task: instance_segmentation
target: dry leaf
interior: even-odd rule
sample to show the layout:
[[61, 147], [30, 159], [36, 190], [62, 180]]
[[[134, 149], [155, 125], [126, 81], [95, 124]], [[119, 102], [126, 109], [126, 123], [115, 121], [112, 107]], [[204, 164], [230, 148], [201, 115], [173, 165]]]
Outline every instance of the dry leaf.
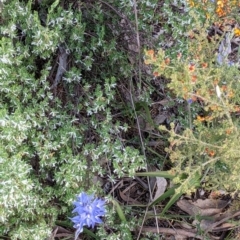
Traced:
[[139, 47], [135, 44], [128, 44], [129, 51], [130, 50], [134, 52], [137, 53], [139, 52]]
[[227, 206], [228, 205], [228, 201], [217, 199], [207, 199], [203, 200], [201, 199], [196, 200], [198, 201], [192, 202], [194, 205], [199, 207], [203, 209], [210, 208], [223, 208]]
[[188, 231], [181, 229], [177, 229], [165, 228], [159, 227], [158, 229], [155, 227], [144, 227], [143, 226], [142, 231], [145, 232], [160, 233], [171, 234], [175, 236], [180, 236], [185, 237], [185, 236], [189, 238], [192, 237], [195, 239], [199, 239], [203, 240], [204, 238], [201, 236], [197, 234], [197, 231], [191, 232], [193, 231]]
[[119, 190], [119, 194], [123, 201], [127, 202], [129, 205], [133, 204], [138, 205], [142, 204], [141, 203], [130, 197], [125, 195], [124, 193]]
[[157, 125], [159, 125], [163, 123], [167, 118], [168, 116], [165, 114], [158, 114], [154, 119], [154, 123]]
[[162, 195], [165, 191], [167, 186], [167, 182], [165, 178], [161, 177], [156, 177], [157, 192], [156, 190], [156, 192], [153, 200], [155, 200]]
[[217, 214], [221, 212], [223, 208], [227, 206], [228, 202], [223, 200], [211, 199], [207, 199], [203, 200], [199, 199], [195, 202], [194, 202], [191, 200], [179, 200], [177, 203], [178, 207], [192, 216], [198, 215], [205, 216], [212, 216]]
[[186, 240], [188, 238], [186, 236], [176, 235], [175, 236], [175, 240]]
[[[217, 226], [218, 226], [229, 219], [229, 217], [233, 216], [235, 215], [229, 214], [223, 214], [222, 211], [229, 203], [228, 201], [217, 199], [209, 199], [201, 200], [203, 199], [198, 199], [198, 200], [194, 202], [191, 200], [181, 200], [177, 202], [177, 204], [181, 209], [189, 214], [189, 215], [194, 216], [199, 215], [203, 217], [208, 217], [204, 219], [202, 219], [199, 223], [196, 219], [192, 224], [195, 225], [200, 224], [200, 228], [204, 231], [207, 232], [214, 231]], [[219, 219], [223, 217], [223, 216], [227, 218], [224, 219], [224, 218], [219, 221]], [[234, 214], [237, 215], [237, 213]]]

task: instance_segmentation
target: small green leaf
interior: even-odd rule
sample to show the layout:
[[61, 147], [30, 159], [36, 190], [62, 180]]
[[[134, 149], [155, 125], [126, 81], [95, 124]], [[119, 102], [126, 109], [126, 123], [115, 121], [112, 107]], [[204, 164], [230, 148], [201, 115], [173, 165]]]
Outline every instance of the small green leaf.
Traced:
[[173, 187], [169, 189], [162, 195], [155, 200], [151, 203], [150, 203], [149, 207], [153, 207], [151, 206], [155, 205], [161, 201], [162, 201], [169, 197], [175, 193], [175, 189], [179, 186], [174, 186], [176, 187]]
[[181, 193], [175, 193], [164, 208], [161, 213], [162, 216], [176, 201], [180, 198], [183, 193], [184, 192], [179, 192]]
[[100, 238], [96, 236], [93, 232], [88, 229], [84, 227], [83, 230], [83, 232], [89, 236], [90, 236], [94, 239], [100, 240]]
[[52, 13], [59, 3], [59, 0], [57, 0], [54, 2], [53, 3], [50, 8], [49, 13], [49, 15]]
[[135, 173], [135, 176], [142, 176], [157, 177], [162, 177], [170, 179], [173, 179], [175, 176], [171, 174], [167, 171], [156, 171], [152, 172], [143, 172]]
[[[123, 223], [127, 223], [126, 217], [125, 216], [122, 210], [122, 209], [117, 201], [113, 200], [112, 201], [113, 205], [116, 207], [116, 211], [117, 211], [119, 217]], [[128, 236], [130, 237], [129, 240], [130, 240], [132, 239], [130, 230], [128, 229], [125, 230], [128, 231]]]
[[146, 116], [145, 115], [146, 119], [151, 126], [156, 127], [157, 127], [153, 120], [152, 119], [150, 111], [148, 106], [146, 102], [140, 101], [138, 103], [137, 101], [135, 108], [136, 106], [136, 111], [141, 111], [142, 107], [144, 109]]
[[118, 202], [114, 200], [112, 200], [112, 202], [115, 207], [119, 217], [120, 218], [122, 222], [126, 222], [126, 219], [121, 207], [120, 206]]

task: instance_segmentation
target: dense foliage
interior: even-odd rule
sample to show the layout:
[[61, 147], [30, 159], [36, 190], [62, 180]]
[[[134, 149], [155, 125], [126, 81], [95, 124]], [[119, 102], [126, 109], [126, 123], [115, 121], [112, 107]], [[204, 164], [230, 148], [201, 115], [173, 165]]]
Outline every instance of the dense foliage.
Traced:
[[128, 127], [112, 117], [111, 108], [119, 109], [115, 98], [116, 81], [123, 80], [131, 74], [132, 68], [128, 62], [127, 55], [117, 47], [118, 29], [111, 29], [108, 22], [119, 20], [112, 17], [112, 12], [100, 3], [89, 4], [81, 2], [39, 1], [21, 1], [14, 0], [3, 2], [1, 6], [1, 80], [1, 111], [1, 163], [0, 167], [1, 177], [0, 213], [1, 219], [0, 235], [8, 234], [13, 239], [34, 239], [43, 239], [48, 236], [60, 215], [65, 215], [65, 220], [71, 216], [71, 205], [76, 195], [82, 190], [99, 191], [98, 182], [93, 182], [94, 176], [106, 174], [106, 163], [110, 166], [117, 177], [127, 174], [132, 175], [138, 168], [143, 167], [143, 159], [139, 154], [138, 150], [123, 145], [120, 138], [121, 132], [125, 132]]
[[[143, 140], [136, 133], [141, 134], [138, 115], [145, 114], [145, 121], [166, 138], [170, 136], [170, 146], [165, 149], [171, 161], [168, 167], [174, 176], [173, 183], [181, 187], [181, 193], [187, 193], [201, 184], [207, 189], [225, 189], [232, 192], [240, 189], [239, 170], [240, 170], [238, 145], [239, 139], [239, 70], [236, 62], [232, 65], [227, 60], [229, 53], [218, 56], [217, 53], [221, 38], [209, 40], [209, 29], [213, 21], [221, 21], [225, 15], [235, 16], [237, 3], [232, 1], [225, 14], [222, 5], [211, 1], [186, 1], [182, 0], [168, 1], [149, 0], [137, 1], [121, 0], [94, 1], [34, 0], [1, 0], [0, 5], [0, 21], [1, 25], [0, 40], [0, 208], [0, 237], [5, 236], [11, 239], [40, 240], [48, 238], [56, 224], [69, 227], [73, 201], [80, 192], [97, 193], [100, 197], [105, 195], [100, 176], [106, 178], [112, 183], [124, 176], [134, 176], [136, 171], [147, 168], [149, 160]], [[179, 114], [164, 127], [153, 126], [149, 109], [154, 98], [152, 80], [160, 77], [169, 83], [163, 98], [174, 104], [183, 102], [187, 107], [177, 109]], [[130, 216], [128, 222], [118, 220], [115, 207], [110, 204], [106, 207], [105, 227], [100, 227], [96, 234], [102, 239], [131, 239], [131, 232], [141, 219], [134, 218], [130, 209], [124, 209], [124, 213]], [[233, 31], [225, 31], [222, 37], [227, 40], [240, 33], [236, 27]], [[180, 123], [182, 128], [179, 132], [175, 131], [176, 118]], [[159, 165], [163, 164], [157, 154], [153, 159]], [[156, 33], [157, 27], [162, 30]], [[219, 56], [221, 62], [216, 62]]]

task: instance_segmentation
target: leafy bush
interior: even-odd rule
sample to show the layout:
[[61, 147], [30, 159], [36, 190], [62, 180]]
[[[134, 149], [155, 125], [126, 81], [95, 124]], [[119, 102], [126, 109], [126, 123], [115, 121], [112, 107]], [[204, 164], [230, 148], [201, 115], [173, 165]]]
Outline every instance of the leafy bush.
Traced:
[[133, 175], [137, 169], [144, 167], [143, 158], [135, 148], [124, 146], [118, 135], [127, 130], [127, 125], [113, 119], [112, 110], [122, 109], [116, 103], [116, 83], [126, 79], [131, 73], [132, 68], [128, 62], [128, 57], [125, 51], [120, 51], [117, 45], [118, 29], [113, 31], [109, 22], [118, 20], [115, 14], [100, 2], [93, 5], [84, 2], [44, 1], [24, 1], [13, 0], [1, 2], [1, 42], [0, 79], [1, 87], [0, 91], [1, 105], [0, 115], [1, 137], [0, 170], [1, 174], [0, 219], [0, 235], [7, 235], [14, 239], [44, 239], [49, 235], [57, 219], [68, 221], [67, 217], [71, 216], [72, 203], [78, 193], [84, 189], [90, 192], [100, 191], [99, 184], [93, 182], [94, 175], [106, 175], [106, 163], [113, 169], [115, 178], [128, 174]]
[[[230, 192], [239, 190], [240, 184], [238, 175], [239, 171], [238, 143], [239, 135], [239, 120], [238, 116], [239, 110], [239, 73], [238, 64], [234, 64], [230, 63], [226, 60], [219, 62], [218, 60], [221, 53], [221, 46], [219, 55], [216, 52], [217, 41], [213, 41], [209, 42], [207, 38], [207, 30], [209, 25], [201, 25], [195, 27], [196, 32], [192, 41], [188, 41], [188, 51], [186, 57], [181, 57], [181, 55], [177, 55], [171, 59], [167, 57], [165, 52], [161, 49], [156, 53], [151, 50], [146, 51], [146, 56], [145, 63], [154, 65], [154, 75], [158, 76], [162, 75], [172, 80], [168, 86], [177, 97], [184, 99], [189, 108], [188, 113], [189, 119], [188, 124], [182, 132], [175, 132], [174, 123], [169, 131], [164, 127], [160, 127], [161, 130], [168, 131], [170, 135], [170, 147], [166, 149], [174, 166], [171, 170], [176, 176], [173, 181], [177, 184], [181, 183], [181, 191], [189, 193], [195, 189], [196, 184], [190, 184], [191, 180], [197, 181], [203, 185], [206, 189], [224, 189]], [[191, 110], [191, 103], [196, 102], [201, 108], [198, 113], [198, 116], [193, 116]], [[234, 36], [228, 33], [223, 37], [228, 38]], [[224, 44], [224, 51], [227, 51], [227, 46]], [[227, 53], [224, 58], [229, 57]], [[187, 176], [183, 178], [180, 176]]]
[[[152, 50], [146, 52], [145, 63], [155, 66], [154, 77], [163, 75], [172, 81], [168, 86], [171, 90], [170, 94], [175, 96], [188, 107], [181, 110], [184, 117], [184, 130], [180, 132], [164, 128], [170, 135], [170, 147], [166, 149], [173, 163], [174, 182], [181, 185], [181, 191], [188, 192], [194, 189], [200, 181], [209, 189], [224, 188], [231, 190], [238, 190], [240, 185], [237, 175], [239, 171], [237, 143], [239, 138], [238, 134], [239, 94], [239, 72], [236, 66], [228, 66], [223, 58], [221, 67], [216, 61], [216, 51], [217, 41], [207, 42], [207, 34], [210, 24], [222, 14], [222, 5], [213, 2], [185, 1], [181, 0], [160, 2], [156, 0], [131, 1], [127, 0], [113, 1], [84, 1], [44, 0], [40, 1], [24, 0], [2, 0], [0, 4], [1, 13], [0, 64], [0, 174], [0, 236], [8, 237], [12, 239], [45, 239], [49, 237], [54, 226], [59, 222], [65, 226], [71, 226], [70, 220], [73, 202], [77, 194], [82, 192], [103, 194], [101, 182], [96, 180], [96, 176], [107, 177], [113, 184], [117, 178], [134, 175], [137, 170], [145, 168], [146, 153], [143, 157], [139, 151], [141, 143], [138, 148], [131, 145], [124, 141], [131, 124], [135, 121], [136, 113], [144, 108], [148, 116], [148, 120], [152, 122], [149, 109], [152, 90], [151, 77], [147, 76], [142, 59], [142, 45], [153, 48], [162, 47], [157, 54]], [[108, 204], [104, 226], [99, 228], [97, 235], [103, 239], [132, 239], [131, 232], [139, 223], [128, 207], [121, 210]], [[164, 30], [158, 39], [153, 40], [154, 29], [160, 26]], [[236, 3], [232, 3], [228, 12], [234, 16]], [[166, 38], [173, 39], [173, 44], [165, 45]], [[129, 96], [121, 91], [130, 88]], [[131, 217], [127, 222], [124, 214]], [[115, 202], [109, 197], [108, 202]], [[238, 28], [233, 33], [238, 34]], [[112, 229], [110, 235], [108, 229]]]

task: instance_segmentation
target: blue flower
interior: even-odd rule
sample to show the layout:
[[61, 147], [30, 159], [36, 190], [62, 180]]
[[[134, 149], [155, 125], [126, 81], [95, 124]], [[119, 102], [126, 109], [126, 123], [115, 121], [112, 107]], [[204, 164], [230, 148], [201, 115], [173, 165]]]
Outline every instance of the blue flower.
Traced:
[[193, 102], [193, 100], [192, 99], [188, 99], [187, 101], [190, 106]]
[[105, 215], [105, 201], [98, 198], [94, 199], [94, 195], [87, 195], [85, 192], [81, 193], [77, 196], [77, 200], [73, 204], [75, 207], [72, 213], [76, 213], [76, 217], [70, 218], [74, 225], [73, 227], [77, 229], [75, 233], [75, 240], [76, 240], [79, 235], [83, 230], [83, 226], [94, 227], [96, 223], [102, 223], [102, 221], [100, 217]]

